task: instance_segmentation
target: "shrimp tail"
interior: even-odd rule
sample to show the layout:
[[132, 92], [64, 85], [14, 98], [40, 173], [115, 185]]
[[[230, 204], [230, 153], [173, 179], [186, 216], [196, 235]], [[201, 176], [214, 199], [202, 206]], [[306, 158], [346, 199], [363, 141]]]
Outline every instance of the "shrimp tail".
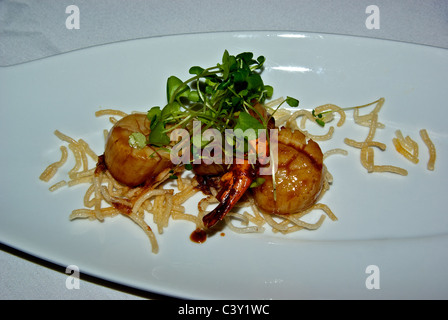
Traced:
[[210, 228], [224, 218], [228, 212], [232, 209], [252, 183], [256, 175], [256, 170], [253, 165], [252, 165], [246, 161], [242, 164], [233, 164], [228, 172], [221, 177], [222, 188], [216, 197], [219, 202], [218, 206], [212, 211], [203, 217], [203, 223], [206, 228]]
[[[259, 163], [252, 164], [245, 158], [242, 163], [233, 163], [229, 171], [222, 176], [221, 181], [222, 187], [216, 198], [219, 202], [218, 206], [212, 211], [203, 217], [203, 223], [206, 228], [211, 228], [226, 216], [248, 189], [257, 176]], [[263, 123], [263, 119], [268, 120], [268, 128], [273, 128], [275, 125], [275, 121], [267, 112], [266, 108], [261, 104], [254, 100], [254, 108], [249, 110], [249, 113], [261, 123]], [[266, 143], [260, 144], [258, 139], [252, 139], [248, 141], [252, 152], [256, 152], [260, 149], [263, 155], [269, 155], [269, 149]]]

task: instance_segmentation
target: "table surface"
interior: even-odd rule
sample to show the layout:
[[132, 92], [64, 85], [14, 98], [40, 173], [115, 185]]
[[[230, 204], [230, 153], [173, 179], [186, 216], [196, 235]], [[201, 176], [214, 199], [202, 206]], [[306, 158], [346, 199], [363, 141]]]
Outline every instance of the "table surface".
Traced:
[[[401, 41], [448, 48], [448, 0], [378, 0], [374, 1], [356, 0], [321, 0], [317, 1], [303, 0], [262, 0], [258, 1], [234, 0], [221, 1], [211, 0], [168, 1], [158, 0], [136, 1], [110, 0], [44, 0], [40, 1], [26, 0], [8, 0], [0, 2], [0, 66], [8, 66], [88, 47], [131, 39], [178, 34], [205, 32], [267, 30], [312, 32], [342, 34]], [[165, 297], [108, 282], [97, 278], [81, 275], [79, 289], [67, 289], [65, 268], [60, 267], [0, 244], [0, 299], [164, 299]], [[65, 12], [69, 5], [75, 5], [79, 10], [79, 29], [67, 29], [66, 21], [70, 14]], [[374, 4], [379, 11], [379, 29], [369, 28], [365, 24], [370, 14], [368, 7]]]

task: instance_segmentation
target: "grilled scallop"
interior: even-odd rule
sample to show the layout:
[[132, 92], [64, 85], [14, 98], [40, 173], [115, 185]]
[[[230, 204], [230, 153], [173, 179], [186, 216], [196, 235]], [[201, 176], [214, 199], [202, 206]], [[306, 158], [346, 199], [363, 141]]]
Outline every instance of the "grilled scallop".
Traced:
[[324, 178], [323, 165], [323, 154], [318, 144], [310, 139], [308, 141], [303, 133], [298, 130], [292, 131], [283, 127], [279, 132], [278, 139], [278, 170], [275, 174], [276, 188], [276, 198], [274, 201], [273, 182], [272, 176], [266, 175], [260, 176], [266, 180], [261, 186], [252, 189], [255, 202], [258, 208], [267, 213], [278, 214], [290, 214], [302, 211], [312, 206], [318, 199], [323, 187]]
[[106, 144], [104, 156], [105, 163], [108, 170], [117, 181], [130, 187], [133, 187], [144, 184], [149, 184], [157, 180], [157, 176], [166, 169], [173, 166], [168, 153], [162, 150], [158, 150], [148, 145], [142, 148], [138, 148], [132, 147], [129, 143], [129, 138], [132, 133], [138, 132], [148, 137], [150, 131], [149, 127], [150, 123], [145, 114], [131, 114], [121, 119], [114, 125], [109, 133]]

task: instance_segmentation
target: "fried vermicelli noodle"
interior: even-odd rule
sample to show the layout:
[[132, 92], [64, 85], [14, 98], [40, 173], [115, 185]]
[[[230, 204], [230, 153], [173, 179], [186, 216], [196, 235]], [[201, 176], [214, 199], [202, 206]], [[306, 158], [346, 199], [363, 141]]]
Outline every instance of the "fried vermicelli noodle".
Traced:
[[[76, 209], [69, 215], [70, 220], [83, 219], [101, 221], [121, 215], [127, 217], [141, 228], [149, 240], [154, 254], [160, 250], [156, 235], [162, 234], [172, 221], [179, 220], [186, 221], [192, 224], [192, 230], [204, 230], [221, 220], [226, 228], [236, 233], [261, 233], [268, 229], [275, 233], [288, 234], [302, 230], [315, 230], [322, 226], [326, 218], [336, 222], [337, 218], [329, 206], [321, 201], [333, 182], [333, 177], [323, 161], [332, 156], [349, 154], [346, 149], [334, 148], [322, 153], [318, 147], [321, 157], [321, 187], [310, 205], [305, 206], [298, 211], [285, 213], [278, 209], [268, 212], [264, 210], [259, 200], [261, 189], [256, 185], [253, 192], [243, 192], [219, 218], [214, 215], [224, 206], [228, 206], [226, 191], [219, 190], [211, 184], [205, 193], [200, 174], [185, 170], [186, 165], [168, 166], [160, 166], [157, 173], [150, 177], [150, 183], [137, 182], [133, 185], [122, 182], [107, 163], [118, 149], [109, 151], [109, 159], [105, 153], [98, 154], [93, 151], [87, 142], [82, 139], [76, 139], [57, 130], [53, 133], [62, 141], [60, 159], [48, 165], [39, 178], [45, 182], [55, 179], [56, 174], [68, 161], [71, 156], [74, 160], [74, 166], [68, 171], [67, 179], [52, 184], [48, 190], [55, 191], [61, 188], [85, 184], [87, 188], [83, 197], [83, 208]], [[258, 111], [256, 103], [250, 113], [261, 122], [264, 110], [274, 118], [276, 127], [286, 132], [283, 136], [284, 149], [299, 145], [294, 152], [305, 153], [311, 162], [316, 161], [313, 156], [309, 142], [320, 141], [330, 141], [337, 129], [345, 124], [347, 120], [346, 111], [352, 110], [354, 124], [364, 127], [368, 130], [365, 138], [346, 137], [343, 142], [353, 150], [359, 150], [360, 164], [369, 173], [379, 173], [386, 172], [406, 176], [409, 172], [403, 168], [388, 164], [378, 164], [375, 155], [375, 150], [386, 151], [386, 144], [376, 139], [376, 130], [386, 128], [379, 120], [379, 114], [385, 102], [384, 98], [360, 106], [345, 108], [332, 104], [321, 105], [311, 110], [302, 109], [295, 111], [279, 108], [286, 100], [280, 98], [264, 104]], [[108, 147], [108, 139], [112, 136], [117, 139], [127, 128], [125, 124], [113, 131], [115, 127], [131, 117], [134, 125], [140, 126], [147, 117], [139, 118], [136, 113], [129, 114], [120, 110], [104, 109], [94, 113], [98, 117], [108, 117], [113, 126], [111, 130], [104, 129], [104, 138]], [[414, 164], [418, 164], [419, 152], [418, 143], [407, 135], [406, 139], [400, 130], [396, 130], [392, 141], [396, 151]], [[430, 154], [426, 169], [434, 170], [436, 155], [436, 149], [427, 132], [424, 128], [419, 133]], [[247, 176], [242, 175], [244, 164], [236, 171], [232, 167], [220, 177], [223, 183], [235, 182], [235, 174], [240, 174], [240, 179], [253, 179], [248, 170]], [[316, 134], [306, 128], [309, 121], [312, 125], [329, 128], [322, 134]], [[196, 196], [200, 197], [196, 210], [186, 209], [187, 201]], [[141, 159], [142, 150], [138, 151], [134, 150], [137, 154], [119, 155], [123, 158]], [[317, 217], [313, 223], [304, 218], [312, 212], [317, 213]], [[148, 161], [154, 161], [153, 157], [159, 155], [157, 151], [145, 155]], [[272, 180], [274, 199], [278, 182], [273, 175]], [[360, 111], [368, 107], [374, 107], [371, 112], [360, 115]], [[151, 121], [151, 132], [158, 130]], [[301, 143], [308, 148], [306, 152], [300, 148]], [[246, 189], [253, 180], [246, 181]], [[157, 118], [162, 114], [157, 109]], [[292, 140], [302, 138], [303, 142]], [[173, 108], [172, 102], [166, 106]], [[138, 134], [133, 139], [139, 140]], [[177, 88], [183, 87], [176, 83]], [[142, 170], [148, 169], [142, 165]], [[212, 214], [212, 220], [207, 219]]]
[[[168, 178], [173, 174], [167, 170], [159, 175], [157, 183], [150, 187], [139, 187], [131, 188], [117, 182], [108, 171], [90, 167], [88, 157], [96, 164], [100, 158], [83, 139], [76, 140], [56, 130], [54, 135], [67, 144], [60, 147], [61, 159], [49, 165], [40, 176], [41, 181], [49, 182], [60, 168], [68, 161], [70, 150], [75, 160], [75, 164], [68, 174], [69, 181], [64, 180], [54, 183], [48, 190], [54, 191], [62, 187], [89, 184], [83, 200], [85, 208], [75, 209], [69, 216], [71, 220], [79, 219], [102, 220], [120, 215], [124, 215], [137, 224], [145, 233], [150, 241], [153, 253], [157, 253], [159, 249], [156, 233], [162, 234], [164, 229], [169, 226], [170, 220], [182, 220], [191, 222], [195, 229], [203, 229], [202, 217], [209, 212], [209, 207], [218, 204], [214, 194], [205, 196], [198, 204], [197, 214], [187, 213], [184, 205], [187, 200], [200, 192], [197, 180], [191, 177], [179, 175], [175, 181]], [[333, 178], [329, 171], [324, 167], [325, 174], [324, 187], [318, 201], [311, 207], [301, 212], [288, 215], [267, 214], [258, 209], [251, 194], [247, 194], [224, 219], [226, 225], [231, 231], [239, 233], [251, 233], [262, 232], [269, 226], [274, 233], [288, 234], [304, 229], [313, 230], [318, 229], [327, 217], [336, 222], [337, 218], [328, 205], [318, 202], [330, 188]], [[346, 137], [344, 142], [349, 146], [360, 149], [360, 164], [370, 172], [388, 172], [404, 175], [408, 174], [404, 168], [388, 165], [376, 165], [374, 161], [373, 148], [386, 149], [386, 144], [374, 140], [376, 129], [385, 127], [378, 120], [378, 113], [384, 103], [384, 98], [374, 102], [378, 106], [370, 113], [360, 116], [357, 108], [354, 109], [354, 122], [369, 129], [367, 138], [360, 142]], [[277, 121], [287, 127], [304, 132], [306, 136], [317, 141], [330, 140], [335, 127], [330, 127], [327, 133], [320, 135], [311, 134], [305, 130], [307, 120], [315, 124], [314, 117], [308, 109], [294, 112], [281, 109], [275, 116]], [[408, 137], [404, 138], [398, 129], [394, 141], [399, 141], [406, 154], [412, 159], [418, 158], [418, 144]], [[329, 124], [334, 118], [334, 113], [340, 115], [337, 126], [342, 126], [345, 121], [345, 111], [334, 105], [325, 105], [316, 109], [320, 113], [331, 110], [331, 114], [326, 114], [324, 121]], [[428, 165], [428, 170], [433, 170], [435, 161], [435, 148], [427, 133], [422, 130], [421, 135], [431, 155]], [[116, 117], [125, 117], [127, 113], [117, 110], [108, 109], [97, 112], [95, 116], [109, 116], [112, 124], [118, 121]], [[324, 212], [315, 223], [305, 222], [302, 218], [314, 210]], [[324, 152], [324, 159], [333, 155], [348, 155], [348, 150], [336, 148]], [[151, 216], [155, 226], [154, 230], [150, 226], [147, 215]], [[167, 182], [175, 182], [176, 188], [166, 188]], [[409, 151], [410, 146], [414, 149], [413, 155]]]
[[[67, 144], [75, 160], [75, 166], [68, 172], [69, 181], [63, 180], [58, 182], [49, 187], [50, 191], [54, 191], [64, 186], [73, 186], [84, 183], [89, 185], [83, 199], [84, 208], [76, 209], [69, 216], [71, 220], [82, 219], [97, 220], [101, 221], [121, 214], [135, 222], [145, 233], [149, 238], [154, 254], [159, 250], [155, 232], [162, 234], [164, 228], [168, 227], [170, 220], [184, 220], [193, 223], [195, 229], [203, 229], [202, 217], [209, 212], [208, 208], [218, 202], [213, 195], [205, 196], [198, 205], [198, 215], [187, 213], [183, 204], [193, 196], [201, 191], [197, 187], [198, 182], [193, 178], [180, 176], [175, 180], [176, 188], [165, 188], [166, 183], [174, 181], [168, 178], [173, 174], [166, 169], [158, 178], [158, 183], [149, 187], [139, 187], [131, 188], [117, 182], [108, 171], [99, 169], [100, 165], [89, 169], [88, 162], [88, 157], [96, 164], [101, 157], [95, 154], [85, 141], [75, 139], [64, 134], [59, 131], [55, 131], [55, 135]], [[276, 232], [288, 233], [303, 229], [317, 229], [323, 222], [326, 215], [336, 221], [335, 216], [327, 206], [321, 204], [317, 204], [304, 212], [286, 217], [276, 217], [283, 221], [279, 222], [268, 214], [264, 214], [257, 209], [251, 196], [247, 194], [246, 199], [239, 202], [225, 219], [226, 224], [233, 232], [242, 233], [263, 232], [267, 224]], [[40, 176], [41, 180], [48, 182], [68, 160], [67, 146], [61, 146], [62, 156], [60, 160], [49, 165]], [[315, 224], [302, 222], [300, 218], [315, 209], [325, 212]], [[110, 116], [111, 123], [117, 123], [116, 116], [125, 117], [126, 113], [116, 110], [103, 110], [95, 114], [99, 116]], [[331, 182], [331, 176], [327, 171], [324, 190], [328, 190]], [[146, 215], [151, 215], [155, 228], [150, 227]], [[239, 213], [240, 209], [244, 212]]]
[[421, 129], [419, 132], [421, 137], [428, 149], [429, 155], [429, 159], [427, 165], [427, 169], [433, 171], [435, 166], [436, 156], [436, 149], [433, 142], [432, 141], [429, 136], [426, 129]]

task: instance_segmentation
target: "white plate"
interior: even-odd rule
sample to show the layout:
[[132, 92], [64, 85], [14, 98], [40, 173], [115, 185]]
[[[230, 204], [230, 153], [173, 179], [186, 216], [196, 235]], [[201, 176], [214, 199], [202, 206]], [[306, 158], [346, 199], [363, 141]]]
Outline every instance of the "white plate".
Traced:
[[[64, 266], [77, 265], [81, 272], [123, 284], [161, 294], [187, 298], [281, 299], [322, 298], [448, 298], [448, 282], [445, 268], [448, 261], [448, 214], [445, 206], [447, 171], [445, 164], [447, 149], [448, 53], [444, 49], [370, 39], [320, 34], [269, 32], [236, 32], [186, 35], [136, 40], [91, 48], [11, 67], [0, 69], [0, 142], [1, 186], [0, 242]], [[264, 80], [275, 87], [275, 97], [290, 95], [300, 99], [301, 108], [313, 108], [326, 102], [346, 107], [364, 104], [385, 96], [386, 102], [380, 114], [380, 119], [387, 127], [378, 131], [377, 140], [388, 144], [385, 152], [375, 151], [378, 163], [402, 166], [410, 172], [407, 177], [390, 174], [366, 174], [359, 161], [359, 151], [343, 144], [344, 137], [362, 140], [367, 130], [352, 124], [350, 117], [342, 128], [337, 128], [332, 143], [323, 143], [322, 148], [344, 147], [350, 155], [330, 157], [326, 164], [334, 176], [334, 184], [322, 201], [330, 206], [339, 219], [336, 223], [329, 220], [317, 231], [304, 231], [288, 236], [265, 234], [239, 235], [224, 229], [225, 236], [215, 235], [202, 244], [192, 243], [188, 238], [194, 227], [187, 222], [173, 222], [163, 235], [159, 235], [160, 254], [152, 254], [146, 237], [138, 227], [122, 216], [102, 222], [68, 221], [71, 210], [81, 207], [84, 186], [61, 189], [53, 193], [37, 178], [45, 166], [59, 158], [59, 140], [52, 134], [56, 128], [69, 135], [87, 140], [99, 154], [103, 151], [102, 129], [110, 127], [107, 118], [94, 118], [94, 111], [107, 107], [145, 111], [152, 106], [165, 104], [165, 79], [172, 74], [185, 79], [191, 65], [209, 66], [220, 61], [224, 48], [232, 54], [249, 51], [267, 58]], [[397, 127], [420, 143], [420, 164], [413, 165], [395, 152], [391, 140]], [[425, 170], [428, 154], [418, 134], [422, 127], [427, 129], [437, 148], [436, 171]], [[372, 265], [378, 266], [380, 289], [368, 289], [369, 275], [365, 270]]]

